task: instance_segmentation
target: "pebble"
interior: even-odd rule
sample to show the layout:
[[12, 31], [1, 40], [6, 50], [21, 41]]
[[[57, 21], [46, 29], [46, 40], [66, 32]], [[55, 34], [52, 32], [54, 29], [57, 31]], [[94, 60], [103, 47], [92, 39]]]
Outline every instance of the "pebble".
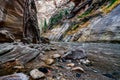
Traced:
[[93, 72], [97, 73], [99, 71], [93, 70]]
[[56, 80], [51, 77], [47, 77], [47, 80]]
[[41, 72], [37, 69], [33, 69], [35, 70], [30, 71], [30, 74], [33, 79], [39, 79], [45, 77], [45, 74]]
[[81, 63], [86, 65], [91, 63], [90, 62], [88, 59], [81, 59], [80, 61]]
[[45, 54], [45, 51], [40, 52], [44, 54]]
[[72, 68], [70, 67], [64, 67], [68, 70]]
[[46, 59], [45, 62], [47, 65], [50, 65], [54, 63], [54, 59]]
[[62, 73], [58, 73], [59, 77], [60, 76], [64, 75]]
[[25, 67], [23, 66], [14, 66], [14, 69], [23, 69]]
[[65, 60], [70, 63], [73, 61], [71, 60]]
[[53, 58], [60, 58], [62, 56], [59, 54], [55, 54], [54, 53]]
[[61, 78], [60, 80], [67, 80], [65, 78]]
[[57, 76], [57, 80], [60, 80], [61, 77]]
[[83, 72], [85, 72], [83, 68], [79, 67], [75, 67], [71, 69], [73, 70], [71, 71], [77, 71], [85, 73]]
[[49, 47], [45, 47], [44, 51], [45, 50], [46, 51], [50, 51], [52, 49]]
[[69, 67], [74, 67], [76, 65], [74, 63], [70, 63], [66, 65]]

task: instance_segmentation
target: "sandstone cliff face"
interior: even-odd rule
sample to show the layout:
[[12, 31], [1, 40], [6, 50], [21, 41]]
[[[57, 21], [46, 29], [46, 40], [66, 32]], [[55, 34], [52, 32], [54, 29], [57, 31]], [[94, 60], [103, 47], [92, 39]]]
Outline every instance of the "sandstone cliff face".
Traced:
[[16, 0], [18, 1], [14, 0], [0, 0], [0, 41], [12, 41], [16, 38], [17, 39], [22, 37], [23, 27], [23, 9], [24, 3], [23, 5], [24, 1], [22, 0]]
[[[29, 37], [30, 40], [28, 41], [32, 40], [30, 41], [33, 42], [33, 38], [37, 39], [36, 38], [36, 36], [37, 36], [41, 33], [38, 30], [37, 17], [36, 13], [36, 9], [35, 5], [34, 0], [0, 0], [0, 42], [4, 42], [9, 41], [7, 42], [15, 41], [19, 41], [23, 39], [23, 38], [27, 38], [27, 42]], [[27, 2], [28, 4], [28, 5], [26, 4]]]
[[[0, 42], [2, 42], [9, 41], [9, 42], [13, 41], [17, 40], [15, 41], [20, 41], [23, 37], [24, 28], [23, 27], [23, 18], [24, 12], [25, 2], [26, 0], [0, 0]], [[50, 18], [55, 14], [57, 13], [55, 12], [59, 12], [59, 10], [65, 9], [63, 10], [69, 9], [73, 6], [75, 5], [72, 3], [68, 3], [70, 4], [66, 3], [70, 0], [39, 0], [35, 2], [37, 3], [36, 4], [38, 12], [38, 17], [39, 27], [42, 31], [42, 29], [44, 26], [44, 22], [48, 22], [46, 23], [49, 24]], [[32, 34], [30, 33], [30, 35], [34, 35]]]

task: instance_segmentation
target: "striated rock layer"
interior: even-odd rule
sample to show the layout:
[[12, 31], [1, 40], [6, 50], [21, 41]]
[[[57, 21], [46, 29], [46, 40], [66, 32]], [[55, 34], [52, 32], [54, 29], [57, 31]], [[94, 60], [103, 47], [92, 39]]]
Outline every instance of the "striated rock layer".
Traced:
[[36, 40], [36, 35], [37, 37], [40, 33], [38, 29], [37, 17], [36, 12], [37, 14], [34, 0], [1, 0], [0, 3], [0, 42], [6, 42], [19, 41], [23, 39], [23, 38], [27, 38], [26, 41], [28, 38], [33, 41], [30, 42], [33, 42], [34, 37]]
[[23, 27], [23, 9], [24, 3], [23, 5], [24, 1], [25, 0], [16, 0], [18, 1], [14, 0], [16, 1], [12, 0], [0, 0], [0, 41], [12, 41], [16, 38], [17, 39], [22, 37]]
[[120, 10], [120, 5], [114, 9], [111, 13], [106, 16], [102, 18], [94, 19], [96, 20], [91, 21], [91, 23], [88, 27], [81, 30], [82, 35], [80, 36], [79, 37], [78, 41], [107, 41], [116, 42], [120, 42], [120, 16], [119, 12], [120, 14], [119, 8]]
[[[119, 26], [120, 21], [119, 16], [120, 18], [119, 12], [120, 6], [120, 2], [119, 0], [115, 0], [114, 2], [106, 0], [93, 0], [92, 1], [92, 3], [88, 2], [92, 0], [90, 0], [86, 0], [82, 2], [79, 2], [79, 4], [77, 4], [77, 0], [73, 0], [74, 6], [64, 18], [61, 17], [64, 15], [60, 14], [62, 16], [57, 15], [52, 18], [52, 22], [51, 25], [48, 25], [49, 30], [45, 33], [42, 35], [47, 37], [52, 41], [61, 41], [68, 42], [72, 41], [85, 42], [92, 42], [90, 41], [98, 42], [96, 41], [102, 42], [106, 41], [111, 42], [118, 42], [120, 41]], [[111, 13], [108, 13], [109, 12]], [[59, 17], [56, 17], [57, 16]]]

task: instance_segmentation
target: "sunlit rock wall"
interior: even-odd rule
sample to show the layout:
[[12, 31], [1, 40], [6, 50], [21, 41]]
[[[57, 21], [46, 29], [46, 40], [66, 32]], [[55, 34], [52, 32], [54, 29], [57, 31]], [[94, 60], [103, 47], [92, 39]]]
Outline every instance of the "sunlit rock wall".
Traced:
[[[120, 14], [119, 16], [120, 10], [119, 12], [120, 4], [120, 0], [92, 0], [92, 4], [89, 3], [90, 0], [83, 0], [83, 2], [80, 2], [78, 6], [72, 11], [76, 11], [74, 10], [78, 9], [78, 12], [71, 18], [65, 18], [61, 21], [59, 21], [59, 23], [53, 25], [51, 29], [42, 35], [48, 38], [52, 41], [58, 41], [71, 42], [75, 41], [80, 42], [91, 42], [89, 41], [96, 42], [120, 42], [120, 36], [119, 32], [120, 26], [119, 27]], [[60, 17], [58, 17], [54, 16], [55, 19]], [[74, 1], [80, 1], [78, 0], [71, 0]], [[86, 5], [89, 4], [91, 5]], [[60, 11], [58, 8], [57, 9]], [[53, 21], [54, 23], [54, 20]]]
[[52, 15], [58, 14], [61, 10], [65, 11], [63, 10], [68, 10], [68, 12], [74, 7], [74, 3], [70, 2], [71, 3], [66, 3], [70, 0], [38, 0], [36, 1], [38, 13], [38, 20], [39, 26], [41, 29], [41, 33], [42, 31], [42, 30], [45, 26], [45, 22], [48, 26], [50, 21], [50, 19], [54, 16]]

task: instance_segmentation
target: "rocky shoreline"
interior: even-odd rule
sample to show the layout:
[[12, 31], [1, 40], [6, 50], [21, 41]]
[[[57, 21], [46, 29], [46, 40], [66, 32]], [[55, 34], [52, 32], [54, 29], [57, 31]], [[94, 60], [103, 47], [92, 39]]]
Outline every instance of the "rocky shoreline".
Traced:
[[[0, 80], [25, 80], [71, 80], [119, 80], [120, 78], [120, 53], [120, 46], [119, 44], [105, 43], [64, 43], [60, 43], [54, 42], [56, 43], [44, 44], [33, 44], [25, 45], [21, 43], [4, 43], [0, 44], [0, 63], [1, 61], [0, 68]], [[23, 54], [18, 54], [21, 53]]]

